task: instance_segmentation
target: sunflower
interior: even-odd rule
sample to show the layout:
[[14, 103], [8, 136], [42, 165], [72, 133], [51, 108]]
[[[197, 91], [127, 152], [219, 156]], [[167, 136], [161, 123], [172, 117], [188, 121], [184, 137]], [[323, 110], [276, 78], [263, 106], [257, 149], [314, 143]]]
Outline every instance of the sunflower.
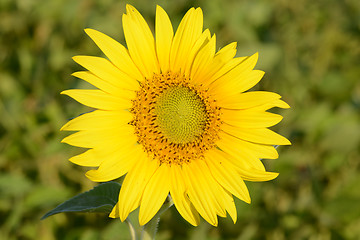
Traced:
[[199, 224], [200, 219], [199, 214], [208, 222], [215, 226], [219, 223], [217, 216], [226, 217], [227, 212], [236, 223], [237, 214], [233, 196], [250, 204], [250, 196], [244, 181], [268, 181], [277, 177], [279, 173], [267, 172], [260, 159], [275, 159], [279, 157], [274, 145], [289, 145], [290, 141], [267, 128], [282, 121], [282, 116], [265, 111], [273, 107], [290, 108], [277, 93], [262, 91], [245, 92], [258, 83], [264, 75], [263, 71], [253, 69], [258, 59], [258, 53], [248, 57], [236, 57], [236, 43], [231, 43], [216, 52], [216, 37], [207, 29], [203, 31], [203, 14], [200, 8], [191, 8], [184, 16], [175, 34], [168, 16], [160, 6], [156, 7], [155, 38], [141, 14], [132, 6], [128, 5], [122, 19], [127, 48], [106, 35], [95, 30], [89, 29], [84, 30], [109, 59], [91, 56], [76, 56], [72, 59], [88, 71], [76, 71], [73, 75], [90, 83], [99, 89], [74, 89], [61, 92], [95, 110], [71, 120], [62, 127], [63, 130], [76, 132], [63, 139], [66, 144], [89, 149], [82, 154], [72, 157], [70, 161], [81, 166], [98, 167], [85, 173], [89, 179], [96, 182], [105, 182], [125, 176], [117, 203], [110, 214], [111, 218], [120, 218], [123, 222], [132, 211], [139, 207], [139, 222], [143, 226], [156, 214], [169, 194], [181, 216], [194, 226]]

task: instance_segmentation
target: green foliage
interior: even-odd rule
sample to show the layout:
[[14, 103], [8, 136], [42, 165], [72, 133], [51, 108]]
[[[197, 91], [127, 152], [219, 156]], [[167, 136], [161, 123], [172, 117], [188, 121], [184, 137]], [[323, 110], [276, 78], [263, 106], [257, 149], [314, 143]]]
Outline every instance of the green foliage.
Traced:
[[115, 182], [106, 182], [108, 183], [103, 183], [86, 192], [81, 193], [62, 203], [52, 210], [48, 212], [41, 218], [42, 220], [46, 218], [55, 214], [69, 212], [100, 212], [109, 214], [117, 202], [120, 189], [121, 185]]
[[[259, 62], [256, 68], [264, 70], [267, 74], [256, 88], [277, 92], [293, 107], [289, 110], [280, 110], [285, 119], [273, 129], [290, 138], [292, 147], [279, 147], [280, 158], [276, 160], [264, 160], [267, 169], [281, 173], [276, 180], [263, 183], [247, 183], [252, 199], [251, 206], [237, 200], [238, 220], [235, 226], [229, 218], [220, 219], [218, 229], [203, 222], [195, 229], [182, 219], [174, 208], [162, 215], [157, 239], [360, 239], [360, 192], [358, 188], [360, 172], [360, 90], [359, 79], [360, 34], [358, 17], [360, 12], [359, 0], [302, 0], [294, 1], [272, 0], [216, 0], [208, 1], [130, 0], [131, 4], [138, 8], [153, 28], [156, 3], [161, 5], [171, 17], [175, 29], [186, 10], [192, 6], [201, 6], [204, 12], [204, 26], [217, 35], [217, 49], [233, 41], [238, 42], [238, 57], [259, 51]], [[70, 60], [73, 55], [81, 54], [101, 56], [102, 54], [82, 30], [87, 27], [102, 31], [125, 44], [121, 24], [121, 16], [125, 8], [125, 2], [116, 0], [82, 0], [78, 1], [66, 0], [37, 1], [32, 0], [1, 0], [0, 6], [0, 239], [129, 239], [127, 224], [108, 218], [107, 214], [59, 214], [40, 222], [41, 216], [58, 204], [79, 193], [92, 188], [96, 185], [84, 176], [86, 169], [67, 162], [68, 158], [79, 153], [78, 149], [59, 143], [67, 134], [59, 132], [60, 127], [69, 119], [90, 110], [59, 94], [62, 90], [73, 88], [85, 88], [89, 86], [69, 74], [82, 68]]]

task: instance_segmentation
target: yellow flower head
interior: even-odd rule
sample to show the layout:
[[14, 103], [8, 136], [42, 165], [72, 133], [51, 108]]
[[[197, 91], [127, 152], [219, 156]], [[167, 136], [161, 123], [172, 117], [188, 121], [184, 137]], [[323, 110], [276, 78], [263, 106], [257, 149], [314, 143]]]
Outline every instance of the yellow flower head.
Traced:
[[89, 149], [87, 151], [70, 159], [75, 164], [99, 168], [87, 172], [86, 176], [93, 181], [100, 182], [109, 181], [126, 175], [119, 195], [119, 199], [110, 216], [124, 221], [131, 212], [140, 206], [139, 219], [141, 225], [145, 224], [157, 213], [169, 193], [179, 213], [190, 223], [195, 226], [199, 224], [199, 214], [207, 221], [215, 227], [218, 223], [217, 215], [225, 217], [227, 212], [235, 223], [237, 216], [233, 196], [250, 204], [250, 197], [244, 181], [266, 181], [276, 178], [278, 174], [266, 171], [260, 159], [276, 159], [278, 155], [274, 145], [289, 145], [289, 140], [266, 128], [281, 122], [282, 116], [265, 111], [273, 107], [289, 108], [287, 104], [281, 100], [278, 94], [262, 91], [245, 92], [259, 82], [265, 72], [253, 70], [258, 58], [257, 53], [249, 57], [234, 57], [236, 53], [236, 43], [231, 43], [217, 52], [215, 35], [211, 36], [209, 30], [203, 31], [203, 14], [200, 8], [191, 8], [184, 16], [175, 34], [168, 16], [159, 5], [156, 10], [155, 39], [141, 14], [132, 6], [128, 5], [122, 19], [127, 48], [109, 37], [95, 30], [85, 30], [109, 59], [89, 56], [77, 56], [72, 59], [88, 70], [72, 74], [90, 83], [99, 89], [95, 90], [74, 89], [61, 92], [83, 104], [96, 109], [69, 121], [61, 130], [78, 131], [63, 139], [64, 143]]

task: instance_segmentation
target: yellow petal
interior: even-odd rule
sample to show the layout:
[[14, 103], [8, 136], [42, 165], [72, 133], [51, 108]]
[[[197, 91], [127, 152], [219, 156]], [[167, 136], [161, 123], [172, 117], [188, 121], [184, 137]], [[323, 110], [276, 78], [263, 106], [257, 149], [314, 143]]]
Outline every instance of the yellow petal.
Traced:
[[235, 224], [237, 220], [237, 212], [233, 197], [231, 193], [230, 193], [225, 189], [224, 188], [224, 192], [221, 196], [223, 200], [223, 204], [225, 207], [227, 212], [228, 212], [234, 223]]
[[286, 109], [291, 107], [285, 102], [279, 99], [280, 100], [274, 100], [276, 101], [272, 102], [274, 104], [274, 108], [275, 107], [283, 108]]
[[157, 55], [160, 67], [162, 71], [166, 73], [169, 69], [170, 59], [170, 52], [173, 36], [174, 35], [172, 25], [170, 20], [166, 12], [161, 7], [157, 5], [156, 10], [155, 32], [156, 36], [156, 47]]
[[108, 132], [109, 138], [103, 138], [102, 141], [94, 140], [92, 140], [96, 143], [95, 148], [100, 150], [98, 151], [104, 151], [100, 149], [115, 149], [115, 147], [119, 145], [122, 146], [128, 146], [133, 145], [134, 142], [137, 142], [138, 138], [137, 137], [134, 133], [135, 133], [134, 127], [131, 125], [125, 125], [121, 126], [117, 126], [119, 127], [116, 129], [110, 129], [109, 134]]
[[216, 149], [214, 149], [212, 153], [216, 158], [220, 159], [225, 162], [231, 163], [234, 168], [240, 175], [243, 180], [248, 181], [268, 181], [273, 179], [277, 177], [279, 173], [269, 172], [264, 171], [266, 170], [261, 170], [254, 168], [246, 166], [242, 166], [243, 164], [240, 159], [236, 159], [232, 156], [220, 150]]
[[257, 111], [265, 111], [269, 109], [275, 107], [284, 108], [286, 109], [291, 107], [288, 104], [282, 100], [278, 99], [277, 99], [270, 102], [257, 106], [253, 108], [252, 109], [252, 110]]
[[[220, 140], [216, 143], [222, 150], [227, 152], [233, 155], [243, 155], [240, 152], [244, 154], [250, 154], [258, 158], [265, 159], [277, 159], [279, 155], [273, 145], [268, 145], [253, 143], [246, 141], [240, 139], [223, 132], [219, 133]], [[262, 164], [260, 160], [250, 161], [257, 164], [252, 164], [253, 167], [260, 169], [264, 169]]]
[[104, 58], [91, 56], [74, 56], [73, 59], [77, 63], [93, 73], [93, 74], [119, 88], [123, 89], [134, 90], [138, 90], [139, 84], [137, 80], [133, 78], [121, 71], [108, 60]]
[[141, 201], [140, 205], [139, 220], [140, 225], [146, 224], [158, 211], [163, 204], [169, 192], [170, 186], [169, 180], [170, 176], [169, 171], [169, 166], [166, 164], [162, 164], [156, 171], [151, 178], [145, 188]]
[[120, 126], [127, 124], [131, 121], [133, 117], [131, 113], [127, 111], [112, 111], [96, 110], [91, 112], [83, 114], [71, 120], [64, 125], [61, 129], [61, 131], [76, 131], [81, 130], [102, 129], [106, 129], [117, 128]]
[[244, 78], [238, 78], [239, 82], [239, 84], [237, 84], [237, 91], [239, 92], [243, 92], [248, 90], [254, 86], [261, 80], [265, 73], [264, 71], [258, 70], [253, 70], [247, 75], [244, 74]]
[[195, 79], [199, 77], [199, 73], [203, 72], [211, 63], [213, 59], [215, 54], [216, 42], [216, 38], [215, 33], [214, 35], [206, 45], [200, 49], [193, 62], [190, 75], [191, 79]]
[[243, 62], [248, 57], [237, 57], [239, 58], [235, 58], [231, 59], [228, 61], [212, 75], [211, 76], [207, 81], [206, 83], [208, 84], [212, 84], [214, 82], [218, 79], [224, 76], [237, 66]]
[[275, 179], [279, 174], [274, 172], [266, 172], [255, 169], [248, 170], [240, 169], [236, 169], [240, 174], [245, 181], [259, 182], [268, 181]]
[[[215, 196], [217, 200], [222, 207], [223, 209], [227, 211], [235, 223], [237, 219], [237, 213], [233, 197], [229, 192], [216, 182], [213, 186], [213, 192], [217, 193], [215, 195]], [[224, 217], [226, 217], [226, 213], [224, 210], [224, 212], [223, 214], [219, 214], [219, 216]]]
[[95, 167], [99, 166], [104, 159], [98, 158], [96, 156], [94, 149], [89, 149], [83, 153], [70, 158], [69, 161], [81, 166]]
[[247, 188], [239, 173], [226, 161], [222, 161], [221, 155], [217, 154], [213, 151], [209, 151], [206, 157], [206, 162], [213, 176], [219, 184], [227, 190], [238, 198], [250, 204], [250, 196]]
[[192, 81], [200, 83], [207, 85], [211, 83], [213, 81], [212, 77], [218, 72], [235, 56], [236, 52], [236, 42], [229, 44], [221, 49], [221, 50], [217, 52], [207, 67], [205, 67], [201, 70], [196, 72], [198, 73], [192, 79]]
[[128, 214], [134, 210], [139, 206], [144, 190], [150, 179], [159, 166], [157, 162], [158, 161], [150, 160], [148, 156], [145, 152], [134, 166], [128, 173], [125, 178], [120, 191], [119, 196], [119, 208], [120, 218], [122, 222], [127, 218]]
[[110, 95], [121, 96], [122, 92], [127, 91], [122, 89], [121, 89], [102, 79], [96, 76], [92, 73], [88, 71], [79, 71], [72, 74], [72, 75], [76, 77], [84, 80], [103, 91], [110, 94]]
[[216, 204], [214, 205], [216, 212], [216, 214], [222, 217], [226, 217], [226, 209], [224, 205], [223, 196], [221, 196], [224, 192], [223, 188], [217, 183], [210, 171], [210, 170], [206, 164], [205, 161], [199, 161], [198, 164], [200, 168], [199, 167], [200, 170], [203, 174], [205, 182], [208, 184], [210, 192], [215, 198], [216, 200]]
[[110, 155], [106, 157], [104, 161], [103, 160], [98, 169], [94, 170], [90, 170], [85, 174], [91, 181], [98, 182], [105, 182], [113, 180], [118, 178], [122, 176], [128, 172], [138, 160], [143, 153], [142, 145], [137, 145], [133, 144], [135, 145], [125, 148], [121, 147], [116, 151]]
[[115, 143], [118, 144], [130, 140], [134, 135], [134, 130], [132, 126], [128, 125], [124, 125], [114, 129], [99, 129], [85, 130], [77, 132], [66, 137], [61, 141], [70, 145], [79, 147], [88, 148], [92, 148], [106, 146], [107, 143], [111, 145]]
[[219, 78], [210, 85], [209, 89], [215, 96], [218, 99], [222, 97], [227, 98], [239, 93], [243, 92], [247, 90], [259, 82], [264, 74], [264, 72], [259, 70], [253, 70], [256, 64], [258, 57], [257, 53], [247, 58], [234, 68], [230, 71]]
[[60, 93], [69, 96], [80, 103], [90, 107], [105, 110], [119, 110], [130, 109], [132, 106], [132, 101], [124, 98], [120, 98], [106, 93], [100, 90], [75, 89], [70, 90], [66, 90]]
[[[206, 29], [195, 42], [192, 48], [188, 50], [187, 56], [187, 60], [181, 68], [182, 72], [184, 72], [185, 76], [189, 76], [190, 75], [190, 71], [193, 65], [194, 61], [194, 60], [200, 49], [201, 49], [208, 44], [211, 38], [210, 31], [207, 29]], [[192, 79], [191, 79], [192, 81], [194, 80]]]
[[81, 166], [96, 167], [100, 165], [104, 160], [111, 156], [114, 156], [116, 151], [121, 148], [125, 149], [128, 148], [132, 147], [136, 144], [138, 139], [137, 139], [136, 135], [131, 133], [132, 134], [125, 135], [123, 132], [121, 140], [123, 141], [118, 141], [110, 143], [109, 145], [107, 141], [101, 142], [101, 144], [96, 144], [96, 148], [90, 149], [83, 153], [75, 156], [69, 159], [69, 161]]
[[208, 171], [206, 175], [205, 173], [207, 179], [211, 179], [209, 183], [210, 187], [211, 185], [212, 194], [214, 195], [217, 202], [217, 205], [216, 214], [221, 217], [225, 217], [227, 216], [226, 212], [226, 208], [223, 194], [225, 194], [224, 188], [215, 181], [209, 170]]
[[229, 60], [233, 58], [235, 56], [236, 52], [237, 43], [235, 42], [233, 42], [223, 47], [216, 53], [216, 57], [223, 55], [227, 55], [228, 56], [227, 59]]
[[189, 51], [193, 46], [196, 41], [200, 36], [202, 32], [203, 26], [203, 17], [202, 10], [199, 8], [195, 9], [191, 7], [185, 15], [179, 25], [174, 37], [170, 55], [170, 68], [173, 72], [184, 71], [186, 63], [189, 61], [188, 57]]
[[223, 108], [234, 109], [245, 109], [252, 108], [258, 106], [275, 101], [276, 100], [281, 98], [281, 96], [277, 94], [272, 92], [260, 91], [251, 91], [253, 92], [248, 92], [234, 95], [230, 98], [221, 98], [217, 99], [217, 103]]
[[110, 214], [109, 215], [110, 218], [120, 218], [120, 206], [118, 201], [115, 206], [113, 208]]
[[280, 115], [263, 111], [254, 111], [253, 109], [241, 110], [231, 110], [223, 109], [222, 112], [221, 119], [226, 123], [233, 126], [244, 128], [261, 128], [270, 127], [275, 125], [281, 121], [283, 117]]
[[190, 200], [193, 204], [196, 209], [205, 220], [214, 226], [217, 226], [218, 222], [217, 216], [216, 214], [218, 210], [218, 203], [216, 197], [212, 193], [211, 186], [208, 181], [210, 179], [206, 179], [203, 174], [204, 169], [203, 168], [204, 165], [200, 163], [199, 164], [200, 160], [196, 160], [198, 161], [193, 161], [189, 164], [183, 165], [183, 169], [184, 177], [187, 182], [188, 188], [188, 193]]
[[124, 14], [122, 19], [123, 23], [123, 28], [126, 41], [129, 51], [131, 57], [138, 68], [146, 78], [151, 78], [154, 73], [159, 73], [159, 66], [155, 50], [155, 43], [154, 38], [146, 22], [139, 12], [131, 5], [127, 4], [126, 7], [126, 14]]
[[246, 76], [247, 75], [252, 71], [256, 64], [258, 59], [258, 53], [256, 53], [251, 56], [247, 57], [240, 63], [232, 69], [229, 72], [218, 79], [213, 83], [211, 88], [216, 88], [224, 84], [229, 85], [231, 85], [242, 81], [239, 81], [240, 78], [243, 81], [240, 77]]
[[[230, 141], [234, 139], [227, 136], [229, 136], [229, 135], [225, 133], [220, 133], [221, 139], [216, 143], [219, 148], [224, 152], [231, 156], [230, 161], [235, 165], [241, 168], [246, 168], [244, 169], [253, 168], [260, 170], [265, 171], [264, 165], [262, 163], [259, 158], [260, 152], [257, 152], [252, 149], [254, 148], [248, 148], [245, 141], [240, 142], [242, 140], [238, 139], [240, 141]], [[215, 151], [218, 152], [218, 150]]]
[[250, 142], [263, 144], [274, 145], [291, 145], [290, 141], [284, 137], [266, 128], [257, 128], [251, 129], [236, 127], [231, 126], [227, 124], [221, 124], [221, 129], [225, 132], [236, 137]]
[[175, 206], [178, 211], [182, 216], [182, 217], [194, 226], [198, 226], [200, 222], [199, 214], [198, 213], [192, 204], [187, 196], [186, 191], [185, 181], [183, 175], [183, 173], [181, 167], [177, 165], [173, 165], [170, 169], [170, 193], [173, 200]]
[[88, 28], [84, 30], [90, 37], [104, 53], [114, 65], [129, 76], [140, 81], [142, 81], [144, 77], [137, 68], [130, 57], [128, 52], [126, 48], [121, 44], [110, 37], [98, 31]]

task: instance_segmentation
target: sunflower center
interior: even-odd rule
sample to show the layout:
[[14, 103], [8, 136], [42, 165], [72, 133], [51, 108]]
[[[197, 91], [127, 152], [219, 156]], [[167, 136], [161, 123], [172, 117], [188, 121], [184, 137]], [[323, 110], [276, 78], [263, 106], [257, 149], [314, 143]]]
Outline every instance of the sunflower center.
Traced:
[[157, 100], [155, 107], [155, 113], [157, 116], [157, 123], [164, 136], [171, 142], [178, 144], [184, 144], [196, 140], [204, 131], [206, 123], [206, 112], [204, 104], [201, 99], [196, 93], [195, 91], [186, 87], [179, 86], [175, 86], [169, 88], [161, 94]]
[[217, 140], [220, 129], [221, 122], [220, 118], [221, 112], [215, 101], [201, 85], [194, 85], [189, 79], [182, 75], [176, 73], [168, 72], [169, 73], [156, 74], [150, 79], [145, 79], [136, 94], [136, 98], [132, 101], [133, 105], [130, 111], [133, 115], [133, 120], [129, 123], [134, 126], [138, 141], [151, 158], [158, 160], [160, 164], [176, 164], [181, 165], [203, 157], [205, 152], [214, 147]]

